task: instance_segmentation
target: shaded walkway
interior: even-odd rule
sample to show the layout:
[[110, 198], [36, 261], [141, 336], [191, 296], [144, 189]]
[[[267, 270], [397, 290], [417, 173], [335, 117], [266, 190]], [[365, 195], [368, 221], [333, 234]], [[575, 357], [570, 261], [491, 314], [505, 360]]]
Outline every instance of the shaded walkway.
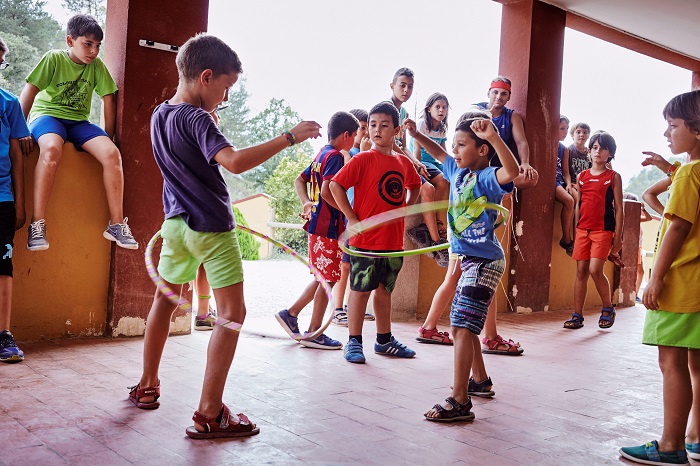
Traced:
[[[261, 426], [261, 435], [241, 441], [191, 441], [183, 434], [198, 400], [209, 333], [171, 338], [166, 348], [161, 373], [162, 389], [161, 408], [150, 412], [138, 410], [126, 400], [127, 386], [139, 380], [142, 339], [100, 340], [59, 340], [22, 344], [28, 359], [20, 365], [0, 365], [0, 409], [2, 413], [0, 455], [1, 464], [246, 464], [454, 464], [618, 464], [617, 446], [640, 443], [657, 437], [661, 427], [661, 378], [656, 363], [656, 349], [639, 344], [644, 312], [638, 307], [622, 310], [612, 331], [600, 331], [592, 314], [581, 331], [563, 331], [564, 312], [528, 315], [510, 315], [501, 319], [501, 333], [521, 340], [526, 354], [521, 357], [485, 356], [498, 395], [492, 400], [475, 399], [475, 423], [447, 426], [423, 421], [422, 412], [449, 395], [452, 360], [451, 347], [413, 344], [419, 355], [413, 360], [388, 359], [368, 352], [368, 363], [362, 367], [344, 362], [340, 351], [320, 351], [301, 347], [287, 339], [271, 316], [251, 318], [246, 328], [268, 334], [267, 338], [244, 332], [224, 399]], [[399, 340], [410, 342], [417, 324], [401, 323], [394, 326]], [[346, 330], [335, 327], [328, 333], [343, 340]], [[374, 330], [370, 323], [365, 334]]]

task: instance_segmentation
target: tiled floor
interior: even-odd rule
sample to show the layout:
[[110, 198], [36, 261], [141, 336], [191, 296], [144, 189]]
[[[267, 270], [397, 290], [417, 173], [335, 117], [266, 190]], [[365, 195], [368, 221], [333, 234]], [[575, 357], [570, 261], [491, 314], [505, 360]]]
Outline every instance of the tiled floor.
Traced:
[[[424, 421], [422, 413], [449, 395], [452, 373], [452, 348], [412, 342], [418, 323], [395, 323], [394, 334], [418, 352], [414, 360], [390, 359], [366, 351], [367, 365], [345, 363], [341, 352], [307, 349], [288, 339], [271, 315], [274, 310], [260, 311], [262, 299], [248, 292], [249, 313], [226, 389], [225, 400], [236, 412], [243, 411], [262, 428], [258, 436], [240, 440], [192, 441], [184, 435], [199, 398], [209, 333], [201, 332], [169, 339], [160, 373], [162, 385], [161, 407], [153, 411], [138, 410], [126, 400], [128, 386], [139, 380], [143, 339], [98, 339], [21, 342], [27, 358], [22, 364], [0, 366], [0, 465], [97, 464], [101, 466], [121, 465], [322, 464], [383, 464], [584, 465], [620, 463], [617, 448], [658, 438], [661, 428], [661, 377], [656, 361], [656, 349], [639, 344], [644, 313], [641, 306], [621, 310], [611, 331], [598, 330], [595, 315], [588, 313], [585, 327], [574, 332], [561, 329], [566, 312], [498, 317], [501, 335], [521, 341], [526, 353], [520, 357], [484, 356], [497, 393], [493, 400], [474, 399], [475, 422], [450, 426]], [[328, 334], [344, 341], [348, 330], [332, 326]], [[374, 324], [365, 324], [365, 339], [371, 340]]]

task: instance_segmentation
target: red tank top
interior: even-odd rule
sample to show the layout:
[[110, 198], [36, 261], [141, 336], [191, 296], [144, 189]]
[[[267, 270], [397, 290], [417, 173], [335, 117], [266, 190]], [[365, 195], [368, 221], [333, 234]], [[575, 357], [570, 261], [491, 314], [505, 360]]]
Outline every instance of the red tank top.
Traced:
[[616, 172], [609, 169], [598, 175], [592, 175], [589, 168], [579, 174], [578, 181], [580, 192], [580, 216], [578, 228], [586, 230], [597, 231], [605, 230], [614, 232], [616, 227], [614, 203], [614, 181]]

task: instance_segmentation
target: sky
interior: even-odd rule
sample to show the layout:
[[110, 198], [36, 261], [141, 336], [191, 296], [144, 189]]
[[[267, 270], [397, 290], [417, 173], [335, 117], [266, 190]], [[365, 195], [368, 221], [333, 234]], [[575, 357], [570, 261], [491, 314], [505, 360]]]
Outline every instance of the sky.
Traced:
[[[442, 0], [431, 3], [414, 0], [395, 2], [360, 0], [345, 2], [322, 0], [304, 0], [290, 4], [283, 0], [234, 1], [228, 0], [210, 0], [209, 31], [225, 40], [241, 57], [252, 111], [262, 110], [271, 98], [283, 99], [304, 119], [314, 120], [325, 126], [333, 112], [355, 108], [367, 109], [392, 95], [389, 86], [395, 70], [406, 65], [416, 73], [413, 97], [404, 105], [414, 119], [431, 93], [441, 92], [447, 96], [451, 107], [448, 122], [451, 127], [470, 104], [485, 100], [490, 80], [498, 74], [501, 4], [490, 0]], [[614, 168], [621, 173], [624, 183], [641, 169], [642, 151], [651, 150], [669, 157], [661, 109], [671, 97], [690, 90], [691, 72], [567, 29], [565, 41], [561, 112], [573, 122], [586, 121], [593, 130], [604, 129], [616, 139], [618, 149]], [[46, 9], [64, 25], [68, 15], [60, 7], [61, 0], [49, 0]], [[316, 150], [327, 140], [325, 134], [311, 143]]]

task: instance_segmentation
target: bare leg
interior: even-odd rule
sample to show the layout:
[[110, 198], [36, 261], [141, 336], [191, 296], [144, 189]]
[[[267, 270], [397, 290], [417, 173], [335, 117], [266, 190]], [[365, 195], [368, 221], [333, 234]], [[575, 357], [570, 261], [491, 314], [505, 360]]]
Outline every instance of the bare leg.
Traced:
[[319, 283], [314, 279], [303, 291], [297, 300], [288, 309], [290, 315], [297, 318], [301, 311], [310, 303], [314, 300], [314, 297], [318, 288], [320, 288]]
[[349, 276], [350, 270], [350, 266], [349, 262], [341, 262], [340, 272], [341, 270], [340, 280], [335, 288], [334, 299], [334, 309], [342, 309], [343, 307]]
[[58, 165], [62, 157], [64, 141], [59, 135], [52, 133], [48, 133], [41, 136], [38, 141], [40, 152], [34, 175], [33, 206], [32, 222], [46, 218], [46, 210], [57, 172]]
[[688, 349], [675, 347], [659, 346], [659, 363], [663, 377], [663, 391], [664, 423], [663, 432], [659, 442], [659, 451], [671, 451], [684, 450], [685, 431], [693, 400], [693, 396], [688, 361]]
[[494, 296], [489, 305], [486, 319], [484, 329], [484, 333], [487, 338], [492, 340], [496, 338], [498, 334], [497, 329], [497, 316], [496, 301], [496, 297]]
[[[207, 359], [202, 392], [199, 404], [198, 411], [208, 418], [216, 417], [222, 408], [224, 387], [235, 352], [239, 336], [239, 332], [217, 325], [212, 332], [207, 352]], [[246, 314], [246, 310], [243, 292], [243, 282], [215, 290], [214, 291], [220, 317], [233, 322], [243, 324]], [[202, 426], [195, 423], [195, 427], [200, 431], [204, 430]]]
[[[323, 287], [319, 285], [316, 289], [313, 301], [313, 308], [311, 321], [308, 330], [310, 333], [315, 331], [320, 328], [323, 323], [323, 317], [328, 306], [329, 299]], [[332, 288], [336, 283], [329, 283]]]
[[387, 333], [391, 332], [391, 293], [387, 290], [383, 284], [380, 284], [378, 288], [374, 292], [373, 303], [376, 319], [376, 329], [378, 334]]
[[562, 234], [565, 243], [570, 243], [573, 241], [572, 232], [572, 224], [574, 209], [574, 199], [563, 187], [558, 185], [555, 191], [555, 199], [562, 204], [561, 216], [560, 218], [561, 222]]
[[359, 292], [351, 289], [348, 300], [348, 325], [349, 335], [362, 335], [362, 331], [364, 319], [364, 314], [367, 308], [367, 305], [371, 292]]
[[[425, 212], [421, 215], [423, 216], [423, 221], [427, 227], [432, 241], [438, 241], [440, 237], [439, 234], [436, 219], [434, 212]], [[423, 203], [433, 202], [435, 199], [435, 187], [430, 182], [422, 183], [420, 190], [420, 202]]]
[[121, 155], [119, 151], [112, 141], [112, 140], [105, 136], [99, 136], [84, 143], [83, 148], [100, 162], [103, 168], [103, 178], [110, 215], [110, 223], [122, 223], [124, 218], [123, 207], [124, 180]]
[[[450, 186], [448, 181], [440, 174], [432, 179], [431, 182], [435, 188], [435, 192], [434, 199], [438, 201], [444, 200], [448, 200]], [[438, 222], [440, 222], [446, 226], [447, 224], [447, 210], [439, 210], [434, 213]]]
[[[471, 369], [472, 375], [476, 382], [481, 382], [485, 380], [488, 376], [486, 370], [481, 349], [481, 345], [478, 335], [472, 334], [476, 338], [471, 338], [471, 342], [473, 346], [473, 357]], [[488, 313], [491, 313], [491, 309], [489, 309]]]
[[437, 290], [433, 298], [430, 309], [422, 326], [425, 329], [435, 329], [443, 313], [450, 306], [458, 282], [461, 275], [461, 268], [459, 267], [460, 259], [450, 259], [444, 280]]
[[635, 286], [636, 291], [636, 295], [639, 296], [639, 292], [643, 279], [644, 275], [644, 271], [643, 263], [638, 263], [636, 282]]
[[13, 277], [4, 275], [0, 277], [0, 331], [10, 329], [10, 323], [11, 309], [13, 286]]
[[690, 415], [690, 424], [688, 428], [686, 441], [689, 443], [700, 443], [700, 350], [694, 350], [690, 349], [688, 352], [688, 362], [693, 390], [693, 398], [692, 407]]
[[[577, 272], [574, 290], [574, 311], [583, 316], [583, 309], [585, 302], [587, 291], [587, 284], [590, 273], [589, 270], [589, 265], [590, 261], [586, 260], [579, 260], [577, 263]], [[607, 300], [610, 300], [609, 295]]]
[[211, 288], [208, 282], [205, 269], [201, 263], [198, 269], [195, 284], [195, 290], [198, 302], [197, 311], [199, 316], [207, 316], [211, 309], [210, 306], [210, 300]]
[[607, 278], [604, 273], [605, 260], [595, 258], [591, 258], [589, 267], [590, 275], [593, 280], [596, 287], [597, 291], [600, 296], [603, 303], [603, 307], [612, 307], [611, 294], [610, 286]]

